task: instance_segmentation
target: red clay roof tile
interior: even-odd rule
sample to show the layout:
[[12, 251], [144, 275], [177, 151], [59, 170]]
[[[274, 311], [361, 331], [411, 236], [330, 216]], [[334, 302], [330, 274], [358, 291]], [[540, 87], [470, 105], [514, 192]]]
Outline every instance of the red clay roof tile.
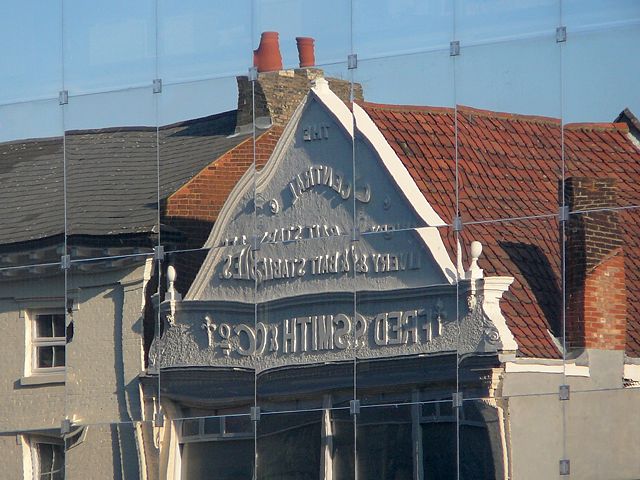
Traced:
[[[464, 106], [457, 106], [458, 134], [459, 208], [465, 222], [557, 213], [558, 184], [562, 174], [562, 131], [559, 119], [487, 111]], [[560, 261], [561, 257], [558, 224], [554, 217], [469, 225], [463, 232], [467, 246], [472, 239], [481, 241], [484, 248], [479, 264], [487, 276], [502, 275], [514, 276], [515, 281], [501, 303], [507, 322], [519, 346], [519, 355], [556, 359], [560, 354], [549, 332], [558, 332], [561, 315]], [[378, 126], [436, 212], [446, 221], [451, 221], [456, 212], [454, 139], [456, 108], [384, 105], [363, 102], [361, 105]], [[640, 150], [627, 138], [628, 128], [625, 123], [565, 124], [564, 129], [565, 176], [605, 176], [618, 180], [618, 201], [620, 206], [640, 205]], [[623, 230], [628, 294], [627, 354], [640, 357], [640, 216], [630, 211], [622, 211], [620, 224]], [[455, 240], [444, 238], [451, 257], [455, 260]], [[399, 141], [410, 143], [411, 156], [400, 147]]]

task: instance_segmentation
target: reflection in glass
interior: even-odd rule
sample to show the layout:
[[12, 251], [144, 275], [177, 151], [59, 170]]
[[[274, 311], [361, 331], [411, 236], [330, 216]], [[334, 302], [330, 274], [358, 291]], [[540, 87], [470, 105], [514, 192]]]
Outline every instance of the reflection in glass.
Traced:
[[512, 3], [505, 3], [499, 0], [490, 0], [479, 3], [472, 0], [455, 0], [455, 10], [456, 38], [465, 44], [473, 44], [499, 40], [512, 40], [553, 33], [559, 24], [559, 0], [523, 0]]
[[69, 306], [67, 311], [66, 388], [66, 407], [69, 417], [74, 416], [90, 423], [140, 420], [148, 418], [149, 413], [144, 411], [139, 382], [140, 371], [144, 366], [143, 360], [146, 356], [144, 338], [149, 335], [150, 322], [144, 318], [153, 310], [151, 298], [154, 292], [148, 289], [154, 262], [150, 255], [133, 255], [112, 257], [106, 260], [73, 260], [67, 278], [67, 298]]
[[[617, 117], [627, 108], [636, 117], [640, 111], [640, 98], [636, 93], [625, 89], [616, 88], [616, 71], [623, 69], [631, 76], [640, 75], [640, 62], [630, 60], [624, 49], [618, 48], [621, 43], [636, 44], [640, 39], [640, 28], [636, 25], [586, 31], [573, 34], [570, 41], [563, 45], [563, 120], [564, 124], [595, 122], [604, 123], [626, 121]], [[640, 5], [636, 4], [636, 15], [640, 18]], [[598, 60], [584, 62], [584, 58], [592, 58]], [[585, 97], [592, 100], [585, 102]]]
[[[454, 1], [429, 0], [420, 2], [399, 2], [392, 0], [383, 0], [376, 2], [375, 7], [365, 0], [352, 0], [354, 49], [363, 60], [373, 57], [391, 57], [403, 54], [438, 49], [448, 49], [453, 34], [454, 16]], [[429, 75], [422, 79], [428, 81]]]
[[[3, 73], [0, 82], [0, 104], [18, 101], [28, 101], [43, 97], [56, 98], [62, 86], [62, 64], [60, 60], [62, 51], [62, 0], [53, 1], [19, 2], [8, 2], [3, 5], [3, 13], [0, 19], [0, 43], [3, 47], [3, 53], [0, 59], [0, 69]], [[1, 123], [0, 132], [4, 131], [5, 125]], [[27, 123], [20, 122], [20, 127], [26, 127]]]
[[138, 1], [133, 4], [123, 0], [97, 1], [90, 4], [76, 0], [65, 0], [63, 32], [64, 36], [64, 66], [65, 88], [73, 95], [144, 85], [150, 85], [155, 76], [156, 49], [155, 1], [147, 0]]
[[[357, 419], [357, 444], [358, 478], [381, 478], [393, 480], [410, 480], [414, 478], [414, 467], [413, 460], [415, 451], [417, 459], [422, 456], [422, 452], [418, 452], [419, 442], [412, 415], [412, 406], [402, 406], [387, 408], [370, 408], [362, 409]], [[429, 475], [423, 478], [431, 478]], [[416, 469], [420, 468], [417, 464]]]
[[89, 476], [108, 478], [157, 478], [159, 453], [153, 442], [153, 436], [159, 432], [150, 423], [144, 422], [129, 423], [97, 424], [72, 424], [70, 432], [64, 435], [65, 441], [65, 453], [64, 457], [66, 465], [64, 478], [85, 478]]
[[211, 2], [199, 0], [160, 0], [158, 4], [158, 63], [159, 77], [167, 84], [186, 81], [206, 77], [219, 77], [225, 75], [246, 72], [251, 60], [251, 0], [234, 1], [232, 7], [221, 2]]
[[65, 116], [65, 149], [67, 244], [71, 247], [69, 253], [73, 259], [142, 254], [149, 251], [157, 242], [158, 220], [157, 136], [153, 95], [151, 89], [143, 88], [122, 92], [70, 97]]
[[286, 68], [297, 66], [299, 57], [296, 51], [297, 37], [311, 37], [315, 39], [316, 48], [315, 59], [316, 65], [340, 62], [344, 62], [349, 52], [349, 45], [351, 26], [350, 2], [346, 2], [338, 0], [329, 0], [312, 7], [296, 0], [271, 0], [269, 1], [254, 2], [254, 27], [252, 36], [255, 42], [254, 49], [259, 48], [259, 40], [261, 32], [278, 32], [282, 57], [281, 64]]
[[325, 415], [320, 411], [290, 414], [278, 414], [262, 415], [258, 425], [257, 436], [257, 479], [309, 479], [318, 478], [318, 473], [327, 467], [322, 464], [327, 460], [323, 450], [327, 449], [327, 436], [323, 434]]
[[189, 420], [175, 420], [176, 426], [181, 427], [179, 457], [179, 462], [182, 466], [181, 470], [182, 478], [198, 480], [213, 477], [231, 480], [252, 478], [254, 458], [254, 444], [253, 431], [254, 427], [248, 415], [205, 417]]

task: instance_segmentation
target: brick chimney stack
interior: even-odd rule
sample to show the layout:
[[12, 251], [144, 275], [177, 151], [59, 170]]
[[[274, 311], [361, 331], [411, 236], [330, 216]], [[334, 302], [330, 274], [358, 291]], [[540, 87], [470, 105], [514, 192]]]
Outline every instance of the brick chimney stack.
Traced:
[[[587, 213], [571, 214], [566, 226], [565, 262], [566, 266], [566, 331], [569, 348], [580, 348], [606, 350], [624, 350], [625, 346], [627, 315], [627, 301], [623, 250], [617, 212], [613, 210], [601, 210]], [[596, 179], [581, 177], [573, 177], [565, 180], [564, 187], [565, 204], [571, 212], [585, 210], [616, 208], [616, 189], [615, 180], [607, 178]]]
[[[313, 80], [324, 77], [323, 69], [311, 66], [303, 68], [287, 70], [282, 70], [282, 60], [278, 49], [278, 60], [265, 62], [263, 56], [273, 45], [274, 37], [277, 46], [278, 32], [263, 32], [260, 47], [254, 51], [254, 63], [258, 70], [257, 79], [252, 88], [252, 83], [247, 76], [237, 76], [238, 94], [238, 111], [236, 132], [246, 130], [246, 125], [251, 125], [253, 117], [252, 110], [255, 103], [255, 111], [256, 125], [260, 128], [264, 128], [270, 125], [281, 126], [286, 125], [294, 111], [309, 91]], [[309, 37], [297, 37], [301, 65], [315, 62], [313, 47], [314, 40]], [[336, 78], [327, 78], [331, 90], [346, 103], [349, 102], [351, 86], [350, 81]], [[354, 99], [363, 100], [362, 88], [360, 84], [354, 84]], [[270, 53], [269, 58], [274, 56]]]

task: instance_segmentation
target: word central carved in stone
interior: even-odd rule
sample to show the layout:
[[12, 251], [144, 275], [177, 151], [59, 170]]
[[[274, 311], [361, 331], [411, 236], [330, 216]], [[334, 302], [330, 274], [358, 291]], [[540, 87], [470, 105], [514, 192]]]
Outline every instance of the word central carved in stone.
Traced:
[[443, 334], [443, 315], [429, 314], [423, 309], [413, 310], [385, 312], [379, 314], [372, 318], [367, 318], [359, 314], [354, 317], [341, 313], [334, 315], [314, 315], [286, 319], [276, 324], [266, 324], [260, 321], [254, 327], [243, 323], [233, 326], [227, 323], [222, 323], [217, 326], [206, 316], [202, 328], [207, 331], [209, 348], [213, 348], [226, 356], [235, 353], [241, 356], [256, 356], [298, 354], [302, 353], [341, 350], [352, 347], [375, 348], [398, 345], [424, 344]]
[[302, 194], [318, 186], [325, 186], [337, 192], [343, 200], [347, 200], [351, 194], [351, 185], [347, 182], [345, 182], [344, 175], [333, 169], [333, 167], [324, 165], [312, 165], [307, 169], [296, 175], [288, 185], [293, 197], [293, 205], [297, 202]]

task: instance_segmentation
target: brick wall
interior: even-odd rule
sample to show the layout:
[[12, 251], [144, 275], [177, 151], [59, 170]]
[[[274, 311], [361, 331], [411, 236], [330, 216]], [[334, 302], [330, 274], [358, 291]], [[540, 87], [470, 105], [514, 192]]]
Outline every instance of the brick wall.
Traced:
[[[310, 88], [313, 80], [324, 76], [323, 70], [316, 68], [304, 68], [306, 69], [285, 70], [259, 73], [253, 94], [253, 103], [255, 101], [256, 117], [270, 117], [274, 125], [285, 125]], [[251, 83], [246, 76], [238, 76], [237, 80], [238, 88], [238, 125], [247, 125], [252, 123], [252, 90]], [[331, 90], [342, 100], [348, 103], [350, 98], [351, 86], [350, 81], [333, 78], [327, 78]], [[363, 100], [363, 95], [361, 84], [354, 83], [354, 100]]]
[[[179, 249], [195, 249], [203, 246], [228, 196], [242, 176], [253, 165], [254, 151], [254, 138], [250, 137], [214, 161], [168, 198], [162, 208], [162, 222], [181, 231], [185, 236], [184, 241], [177, 245]], [[178, 272], [176, 287], [183, 295], [187, 291], [204, 259], [206, 252], [192, 252], [173, 255], [172, 261]], [[283, 127], [273, 127], [256, 138], [255, 146], [256, 166], [259, 169], [266, 163], [283, 131]]]
[[[567, 310], [566, 314], [568, 343], [571, 348], [591, 348], [613, 350], [624, 350], [626, 329], [626, 292], [623, 250], [617, 212], [613, 210], [605, 210], [582, 213], [572, 213], [566, 226], [566, 240], [565, 249]], [[597, 209], [609, 209], [616, 206], [616, 188], [614, 179], [597, 179], [573, 176], [565, 181], [565, 203], [572, 212]]]

